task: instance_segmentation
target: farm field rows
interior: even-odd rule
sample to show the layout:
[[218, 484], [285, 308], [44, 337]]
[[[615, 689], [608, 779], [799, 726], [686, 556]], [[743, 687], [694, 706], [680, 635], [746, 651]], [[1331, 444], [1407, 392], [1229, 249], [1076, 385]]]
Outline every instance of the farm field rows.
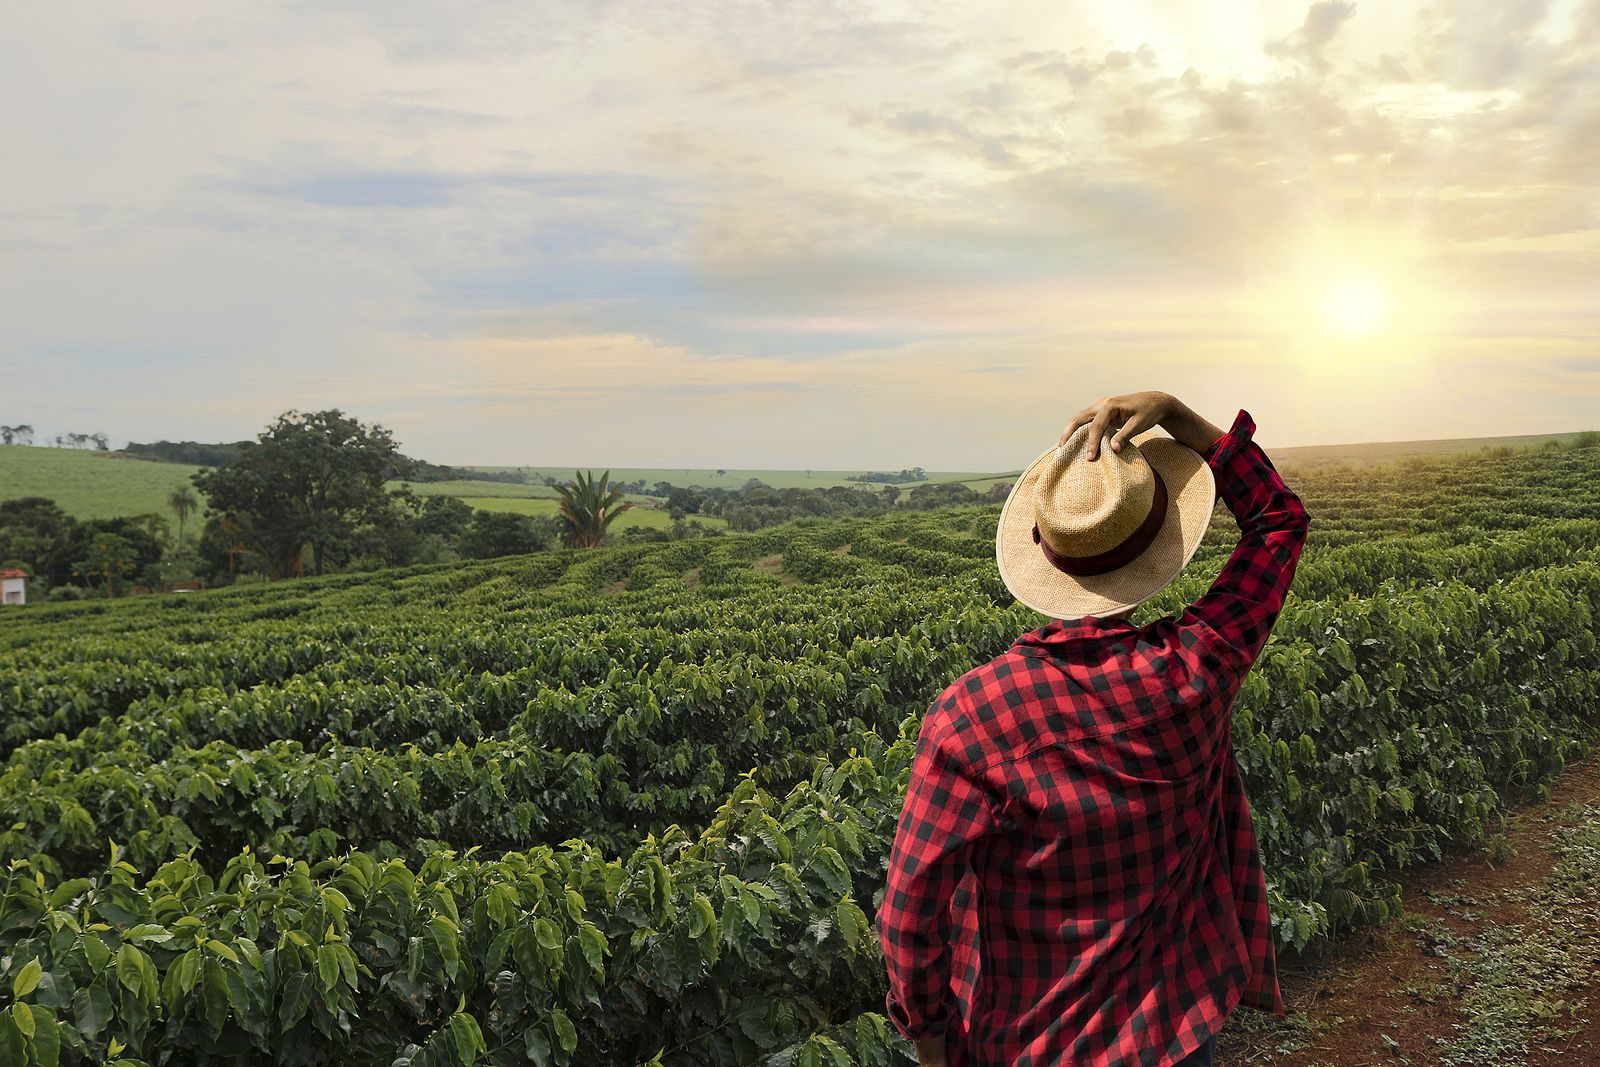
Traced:
[[[871, 923], [924, 707], [951, 680], [1046, 620], [1011, 601], [992, 563], [996, 506], [794, 524], [753, 534], [350, 575], [127, 602], [38, 606], [0, 629], [0, 860], [0, 984], [29, 991], [31, 1038], [0, 1015], [0, 1056], [60, 1042], [64, 1062], [126, 1062], [754, 1064], [912, 1063], [882, 1013], [883, 969]], [[1281, 945], [1298, 947], [1394, 916], [1401, 902], [1389, 872], [1479, 837], [1512, 792], [1534, 792], [1600, 733], [1600, 448], [1408, 461], [1387, 469], [1307, 471], [1294, 483], [1313, 517], [1307, 548], [1279, 624], [1235, 704], [1233, 743], [1253, 805]], [[1174, 616], [1209, 585], [1238, 535], [1221, 506], [1189, 570], [1133, 616], [1139, 625]]]

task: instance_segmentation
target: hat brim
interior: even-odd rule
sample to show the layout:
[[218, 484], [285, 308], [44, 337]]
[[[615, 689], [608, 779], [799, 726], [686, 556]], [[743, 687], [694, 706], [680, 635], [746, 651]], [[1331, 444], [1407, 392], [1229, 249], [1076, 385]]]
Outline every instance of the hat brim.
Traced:
[[1170, 501], [1164, 522], [1147, 549], [1127, 565], [1099, 575], [1077, 576], [1058, 570], [1049, 562], [1031, 535], [1035, 519], [1035, 492], [1038, 475], [1057, 449], [1047, 448], [1018, 478], [1004, 504], [997, 527], [996, 556], [1001, 579], [1018, 601], [1048, 617], [1067, 619], [1106, 614], [1132, 607], [1157, 593], [1179, 575], [1195, 553], [1210, 522], [1216, 502], [1215, 476], [1201, 454], [1171, 439], [1159, 436], [1133, 442], [1167, 485]]

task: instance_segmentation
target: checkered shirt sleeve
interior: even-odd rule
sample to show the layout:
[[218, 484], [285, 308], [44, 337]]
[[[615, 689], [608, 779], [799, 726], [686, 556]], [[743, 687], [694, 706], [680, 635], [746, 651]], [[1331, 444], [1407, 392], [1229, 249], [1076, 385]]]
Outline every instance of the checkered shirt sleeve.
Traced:
[[951, 980], [951, 898], [980, 841], [997, 827], [998, 798], [991, 796], [974, 770], [971, 754], [958, 751], [955, 734], [947, 725], [947, 716], [956, 705], [954, 696], [946, 694], [930, 708], [918, 740], [906, 796], [888, 864], [888, 880], [877, 918], [891, 986], [885, 1003], [891, 1018], [903, 1034], [912, 1039], [943, 1034], [949, 1021], [948, 993]]
[[1218, 496], [1233, 513], [1241, 532], [1239, 542], [1207, 593], [1185, 610], [1178, 620], [1178, 630], [1192, 630], [1200, 639], [1201, 652], [1212, 659], [1224, 678], [1240, 681], [1263, 649], [1287, 596], [1309, 526], [1309, 517], [1301, 498], [1286, 485], [1253, 437], [1255, 424], [1249, 413], [1241, 408], [1229, 430], [1202, 454], [1215, 474]]

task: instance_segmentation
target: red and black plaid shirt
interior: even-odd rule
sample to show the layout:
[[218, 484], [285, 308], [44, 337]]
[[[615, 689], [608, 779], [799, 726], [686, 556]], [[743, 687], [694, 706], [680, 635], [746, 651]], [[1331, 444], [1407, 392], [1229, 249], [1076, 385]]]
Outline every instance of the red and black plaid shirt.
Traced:
[[1203, 453], [1216, 475], [1218, 493], [1241, 525], [1241, 540], [1207, 594], [1183, 612], [1140, 628], [1120, 619], [1054, 620], [1019, 637], [1005, 653], [957, 678], [931, 705], [921, 730], [877, 920], [889, 976], [888, 1013], [899, 1031], [911, 1040], [945, 1034], [950, 1067], [1167, 1067], [1206, 1042], [1238, 1003], [1283, 1015], [1266, 888], [1248, 803], [1231, 745], [1232, 703], [1284, 604], [1308, 528], [1308, 513], [1252, 438], [1255, 423], [1242, 409], [1229, 430]]

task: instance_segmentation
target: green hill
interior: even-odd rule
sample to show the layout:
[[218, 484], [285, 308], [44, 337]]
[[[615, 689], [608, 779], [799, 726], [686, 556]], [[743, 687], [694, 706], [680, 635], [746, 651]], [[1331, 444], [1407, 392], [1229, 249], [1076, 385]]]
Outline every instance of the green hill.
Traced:
[[42, 496], [55, 500], [70, 516], [82, 520], [117, 517], [154, 512], [168, 516], [167, 495], [174, 489], [187, 486], [203, 501], [203, 496], [193, 488], [190, 477], [200, 467], [127, 458], [114, 453], [45, 447], [15, 445], [0, 447], [0, 501], [29, 496]]

